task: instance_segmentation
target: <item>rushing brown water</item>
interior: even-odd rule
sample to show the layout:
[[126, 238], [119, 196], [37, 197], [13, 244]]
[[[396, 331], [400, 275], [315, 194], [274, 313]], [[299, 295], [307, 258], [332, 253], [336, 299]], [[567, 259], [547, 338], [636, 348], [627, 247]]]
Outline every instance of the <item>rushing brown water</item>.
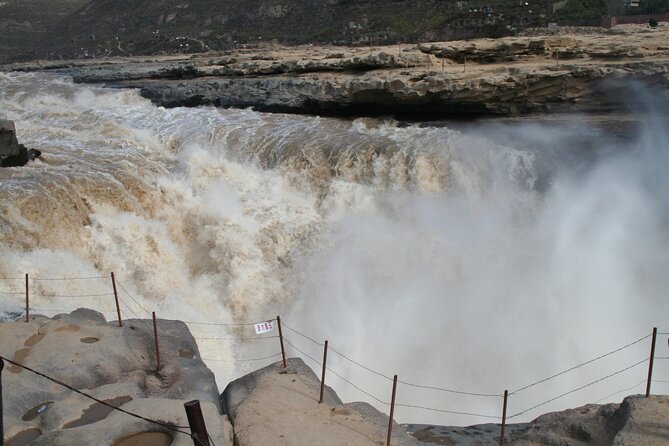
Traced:
[[[386, 119], [345, 120], [207, 108], [156, 108], [132, 90], [106, 90], [40, 74], [0, 74], [0, 108], [4, 118], [16, 120], [20, 142], [43, 151], [43, 158], [26, 167], [0, 170], [0, 277], [18, 279], [0, 282], [0, 311], [21, 313], [21, 277], [103, 277], [89, 280], [34, 282], [35, 306], [48, 315], [82, 306], [103, 310], [110, 320], [116, 316], [108, 295], [77, 300], [55, 296], [110, 293], [109, 272], [114, 271], [121, 284], [142, 306], [126, 298], [131, 317], [155, 310], [162, 317], [192, 321], [258, 322], [281, 314], [287, 324], [318, 340], [329, 339], [332, 347], [375, 369], [413, 383], [496, 394], [548, 376], [641, 337], [654, 326], [667, 326], [669, 279], [669, 180], [666, 129], [648, 122], [625, 139], [615, 138], [575, 118], [568, 123], [470, 123], [457, 131], [447, 123], [402, 125]], [[230, 378], [268, 362], [241, 362], [277, 353], [276, 344], [200, 341], [200, 349], [214, 371], [222, 388]], [[647, 355], [645, 342], [594, 369], [584, 369], [513, 400], [516, 411], [629, 365]], [[399, 388], [402, 402], [497, 415], [500, 400]], [[593, 401], [644, 379], [641, 367], [541, 408], [547, 410]], [[331, 367], [383, 401], [388, 400], [388, 383], [335, 356]], [[486, 420], [402, 408], [396, 414], [401, 421], [472, 424]], [[334, 377], [330, 383], [346, 400], [363, 399], [385, 407]], [[289, 331], [286, 337], [316, 359], [321, 348]], [[193, 327], [196, 336], [232, 336], [220, 327]]]

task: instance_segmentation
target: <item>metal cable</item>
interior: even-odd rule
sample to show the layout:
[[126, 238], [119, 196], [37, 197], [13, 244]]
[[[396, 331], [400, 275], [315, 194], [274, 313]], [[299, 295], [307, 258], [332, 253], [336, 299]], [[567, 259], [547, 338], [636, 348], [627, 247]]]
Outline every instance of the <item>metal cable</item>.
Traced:
[[62, 281], [79, 280], [102, 279], [109, 279], [109, 276], [91, 276], [87, 277], [80, 277], [58, 278], [48, 278], [30, 277], [29, 280], [32, 281]]
[[282, 326], [289, 329], [290, 330], [299, 335], [322, 347], [323, 345], [324, 347], [324, 343], [321, 343], [310, 337], [294, 329], [289, 326], [283, 321], [282, 322]]
[[129, 297], [142, 309], [148, 314], [151, 315], [152, 313], [138, 302], [123, 286], [117, 279], [116, 282], [119, 286], [126, 294]]
[[[256, 324], [257, 323], [215, 323], [205, 322], [187, 321], [183, 321], [184, 323], [189, 324], [197, 325], [220, 326], [252, 326]], [[262, 321], [265, 322], [276, 321], [276, 319], [269, 319]]]
[[344, 358], [354, 364], [370, 372], [386, 379], [393, 382], [393, 378], [391, 378], [381, 373], [363, 365], [354, 360], [350, 358], [333, 348], [333, 347], [329, 346], [329, 350]]
[[594, 404], [596, 404], [613, 396], [624, 392], [629, 391], [647, 382], [645, 381], [647, 380], [642, 380], [642, 381], [630, 387], [612, 393], [594, 402]]
[[279, 336], [266, 336], [262, 337], [194, 337], [194, 339], [199, 340], [253, 340], [274, 339], [279, 338]]
[[260, 361], [273, 358], [282, 355], [282, 353], [278, 353], [273, 355], [261, 358], [245, 359], [222, 359], [206, 358], [202, 358], [203, 361], [208, 361], [229, 362], [247, 362]]
[[6, 291], [0, 291], [0, 294], [7, 295], [23, 295], [25, 294], [25, 290], [21, 290], [21, 291], [12, 292]]
[[631, 369], [649, 360], [646, 358], [632, 365], [599, 379], [591, 382], [582, 386], [559, 395], [555, 397], [541, 403], [533, 406], [523, 411], [517, 413], [509, 417], [509, 419], [522, 415], [532, 410], [542, 406], [572, 393], [576, 392], [600, 382]]
[[293, 348], [300, 353], [313, 361], [320, 366], [322, 366], [321, 362], [320, 362], [309, 355], [298, 348], [284, 336], [284, 341]]
[[509, 393], [509, 395], [513, 395], [542, 383], [550, 380], [574, 370], [594, 362], [598, 360], [611, 355], [629, 347], [638, 343], [652, 336], [649, 334], [639, 339], [621, 347], [599, 356], [583, 363], [578, 364], [568, 369], [550, 376], [541, 380], [537, 381], [533, 383], [520, 388], [514, 391]]
[[107, 293], [93, 294], [71, 295], [59, 295], [51, 294], [35, 293], [31, 293], [31, 296], [49, 297], [62, 298], [74, 298], [93, 297], [110, 296], [115, 294], [113, 293]]
[[653, 359], [660, 360], [669, 360], [669, 357], [656, 357]]
[[354, 384], [350, 381], [345, 378], [335, 371], [328, 367], [326, 367], [326, 369], [359, 391], [368, 396], [372, 398], [381, 404], [388, 406], [389, 406], [389, 403], [381, 400], [376, 397], [370, 393], [362, 389]]
[[24, 280], [25, 278], [26, 277], [16, 278], [10, 278], [2, 277], [4, 278], [0, 278], [0, 280]]
[[652, 380], [652, 382], [663, 383], [669, 383], [669, 380]]
[[112, 405], [104, 401], [94, 397], [71, 386], [59, 380], [21, 364], [8, 359], [0, 355], [0, 358], [14, 365], [33, 373], [61, 386], [110, 408], [124, 413], [131, 416], [160, 426], [171, 431], [180, 433], [197, 440], [196, 438], [189, 433], [178, 429], [171, 425], [157, 421]]
[[398, 383], [413, 387], [431, 390], [433, 390], [456, 394], [472, 396], [489, 397], [503, 397], [503, 394], [488, 394], [472, 392], [464, 391], [460, 391], [451, 389], [435, 387], [431, 386], [420, 385], [407, 382], [398, 379]]
[[401, 407], [421, 409], [431, 411], [451, 414], [472, 416], [484, 418], [500, 420], [502, 418], [499, 416], [486, 415], [473, 413], [453, 411], [449, 410], [439, 409], [421, 406], [405, 404], [400, 404], [396, 403], [394, 407]]
[[[119, 295], [119, 299], [124, 306], [134, 315], [136, 319], [144, 325], [148, 333], [151, 333], [153, 328], [147, 319], [143, 318], [136, 313]], [[151, 318], [152, 320], [152, 316], [151, 314]]]

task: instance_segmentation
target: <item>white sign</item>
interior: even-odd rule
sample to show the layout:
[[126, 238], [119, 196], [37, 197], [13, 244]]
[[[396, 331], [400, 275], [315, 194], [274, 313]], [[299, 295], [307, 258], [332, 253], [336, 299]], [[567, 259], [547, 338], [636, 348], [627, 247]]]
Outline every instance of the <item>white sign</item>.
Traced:
[[273, 321], [271, 320], [269, 321], [254, 324], [255, 328], [256, 334], [262, 334], [267, 333], [272, 331], [274, 327]]

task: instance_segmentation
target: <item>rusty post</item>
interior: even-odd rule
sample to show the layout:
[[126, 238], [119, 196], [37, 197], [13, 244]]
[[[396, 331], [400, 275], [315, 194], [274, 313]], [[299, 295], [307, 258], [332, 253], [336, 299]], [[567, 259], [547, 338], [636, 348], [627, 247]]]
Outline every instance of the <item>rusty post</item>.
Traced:
[[115, 281], [115, 277], [114, 272], [111, 272], [111, 278], [113, 289], [118, 318], [119, 327], [123, 326], [121, 315], [117, 290]]
[[195, 400], [184, 403], [191, 434], [193, 440], [194, 446], [210, 446], [209, 438], [201, 409], [199, 400]]
[[319, 403], [322, 403], [323, 401], [325, 383], [326, 367], [327, 358], [328, 344], [328, 340], [325, 340], [324, 345], [324, 352], [322, 370], [322, 375], [320, 391], [320, 396]]
[[464, 56], [463, 67], [463, 73], [467, 72], [466, 71], [466, 64], [467, 60], [466, 56]]
[[26, 322], [29, 322], [29, 275], [27, 272], [25, 275], [25, 283], [26, 303]]
[[507, 407], [508, 397], [508, 390], [504, 390], [503, 408], [502, 419], [500, 437], [500, 443], [499, 441], [500, 446], [504, 445], [505, 428], [506, 422]]
[[158, 333], [157, 326], [156, 313], [152, 312], [155, 343], [156, 352], [157, 370], [158, 372], [161, 368], [160, 357], [159, 346]]
[[3, 407], [2, 384], [2, 371], [4, 367], [4, 361], [0, 356], [0, 446], [4, 444], [3, 438], [4, 438], [3, 415]]
[[559, 50], [556, 50], [556, 67], [559, 67]]
[[394, 375], [393, 381], [393, 385], [391, 401], [389, 419], [388, 432], [387, 437], [387, 441], [386, 446], [390, 446], [392, 433], [392, 428], [394, 413], [395, 400], [397, 384], [398, 376]]
[[657, 334], [657, 328], [654, 326], [652, 335], [651, 348], [649, 364], [647, 383], [646, 390], [646, 399], [650, 396], [651, 385], [652, 379], [653, 365], [654, 361], [655, 349]]
[[280, 342], [282, 357], [283, 364], [283, 368], [287, 368], [286, 356], [283, 337], [282, 333], [282, 329], [280, 316], [277, 316], [277, 322], [279, 333]]

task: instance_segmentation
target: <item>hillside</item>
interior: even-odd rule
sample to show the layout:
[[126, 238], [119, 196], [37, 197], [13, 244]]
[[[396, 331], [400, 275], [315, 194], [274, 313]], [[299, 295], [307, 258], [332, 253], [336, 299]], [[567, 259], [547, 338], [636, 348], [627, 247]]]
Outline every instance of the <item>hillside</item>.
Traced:
[[116, 55], [134, 55], [230, 49], [244, 45], [332, 43], [337, 44], [372, 44], [432, 40], [447, 40], [510, 35], [526, 27], [544, 26], [551, 21], [559, 21], [562, 26], [576, 21], [580, 24], [598, 24], [600, 17], [606, 10], [606, 3], [601, 0], [559, 2], [559, 6], [548, 0], [517, 1], [505, 0], [494, 3], [483, 0], [444, 1], [440, 0], [216, 0], [2, 0], [0, 4], [0, 62], [46, 58], [83, 58]]

